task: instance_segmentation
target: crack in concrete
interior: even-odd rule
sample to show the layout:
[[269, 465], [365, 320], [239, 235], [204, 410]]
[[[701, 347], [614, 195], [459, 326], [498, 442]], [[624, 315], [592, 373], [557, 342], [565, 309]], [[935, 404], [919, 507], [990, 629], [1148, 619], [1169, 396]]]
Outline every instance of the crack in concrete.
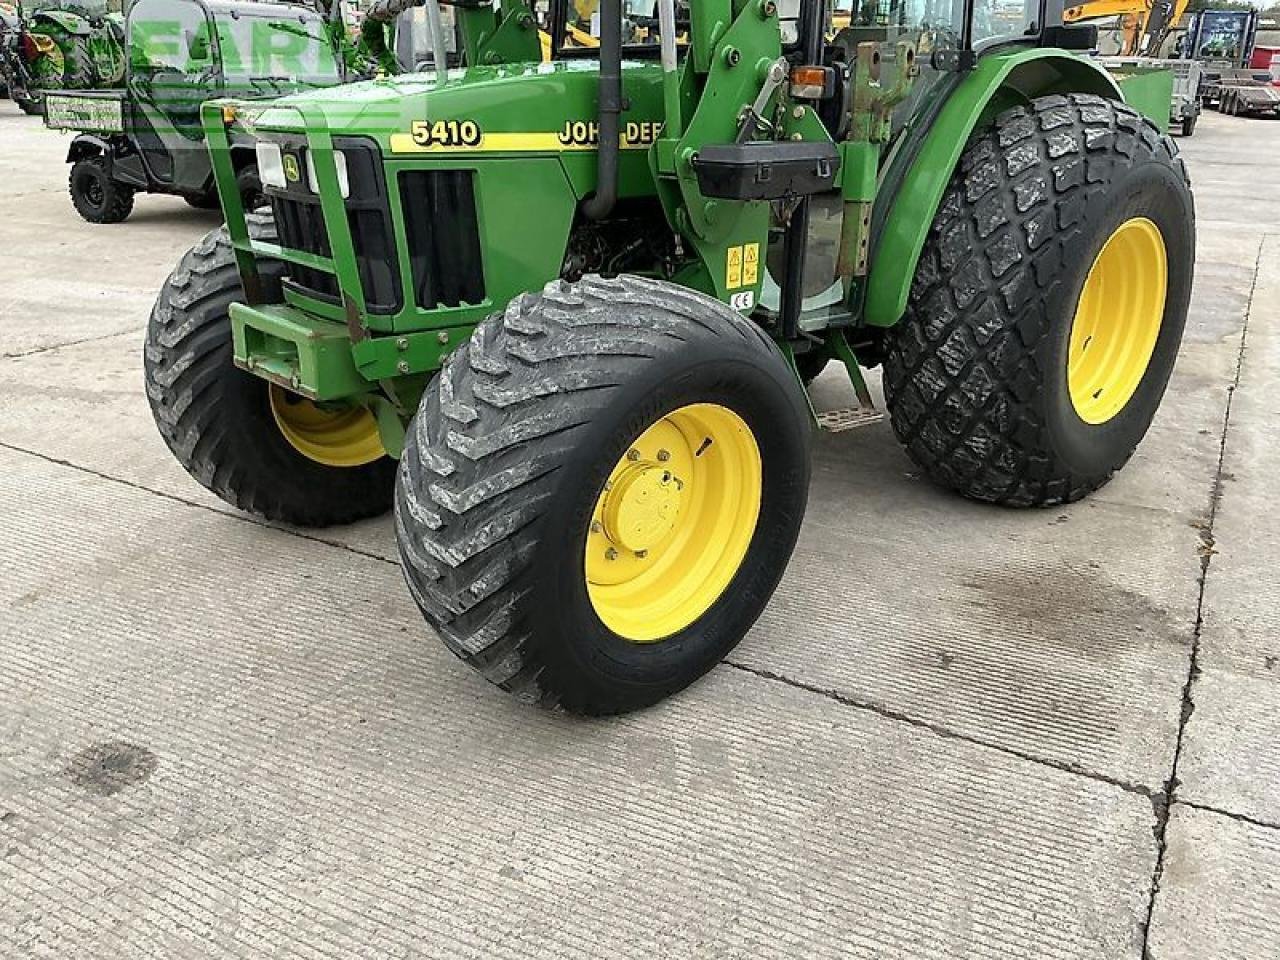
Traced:
[[1247, 814], [1243, 814], [1230, 811], [1218, 807], [1187, 800], [1181, 799], [1176, 801], [1176, 804], [1200, 811], [1217, 815], [1258, 828], [1280, 831], [1280, 822], [1275, 822], [1254, 817]]
[[869, 712], [886, 719], [904, 723], [914, 728], [931, 733], [943, 739], [956, 741], [993, 750], [1013, 758], [1115, 787], [1125, 792], [1145, 797], [1155, 805], [1164, 803], [1162, 794], [1143, 784], [1126, 781], [1070, 763], [1036, 756], [997, 742], [966, 734], [941, 724], [923, 719], [886, 706], [858, 699], [834, 689], [823, 687], [760, 668], [725, 659], [722, 664], [765, 680], [782, 683], [788, 686], [827, 698], [844, 706]]
[[137, 328], [130, 328], [111, 333], [91, 336], [83, 338], [17, 352], [0, 354], [0, 359], [20, 359], [79, 345], [125, 336], [142, 332]]
[[39, 459], [52, 464], [69, 468], [85, 474], [141, 492], [157, 496], [187, 506], [203, 510], [229, 519], [273, 530], [305, 540], [336, 548], [365, 558], [374, 560], [399, 569], [399, 562], [341, 542], [270, 522], [258, 517], [222, 509], [159, 490], [91, 468], [0, 440], [0, 448]]
[[1153, 868], [1146, 917], [1142, 925], [1142, 957], [1146, 960], [1156, 960], [1150, 949], [1151, 928], [1168, 846], [1167, 829], [1172, 807], [1179, 802], [1177, 791], [1180, 784], [1178, 773], [1188, 723], [1194, 711], [1193, 687], [1201, 672], [1199, 661], [1203, 624], [1205, 591], [1210, 565], [1215, 552], [1213, 529], [1223, 493], [1222, 479], [1231, 418], [1232, 401], [1240, 383], [1252, 307], [1266, 239], [1265, 233], [1260, 239], [1243, 320], [1233, 380], [1228, 384], [1216, 470], [1211, 484], [1207, 519], [1199, 528], [1200, 569], [1195, 622], [1186, 678], [1183, 686], [1179, 721], [1171, 766], [1162, 791], [1164, 803], [1156, 808], [1156, 818], [1153, 830], [1156, 840], [1156, 861]]

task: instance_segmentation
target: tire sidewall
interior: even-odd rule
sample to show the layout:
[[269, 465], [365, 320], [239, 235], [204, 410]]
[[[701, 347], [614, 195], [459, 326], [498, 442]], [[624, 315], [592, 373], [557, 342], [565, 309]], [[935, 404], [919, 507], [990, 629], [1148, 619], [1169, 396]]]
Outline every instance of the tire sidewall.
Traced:
[[[535, 573], [531, 608], [533, 635], [550, 670], [574, 675], [574, 687], [587, 702], [606, 691], [613, 702], [621, 695], [638, 706], [687, 685], [724, 657], [758, 617], [775, 588], [793, 548], [808, 497], [810, 425], [797, 382], [775, 347], [763, 354], [760, 342], [741, 341], [731, 346], [723, 337], [692, 340], [675, 353], [653, 359], [641, 376], [617, 388], [603, 409], [586, 426], [568, 462], [562, 465], [554, 500], [540, 521], [543, 526], [531, 568]], [[589, 598], [584, 570], [586, 541], [593, 508], [607, 478], [636, 437], [664, 415], [692, 403], [719, 403], [744, 419], [759, 446], [763, 473], [761, 509], [752, 541], [734, 579], [708, 611], [679, 633], [654, 643], [634, 643], [615, 634], [600, 621]]]
[[[77, 208], [86, 218], [91, 220], [104, 218], [110, 204], [112, 184], [103, 164], [95, 159], [77, 161], [73, 166], [71, 173], [71, 190], [74, 203]], [[101, 191], [101, 201], [95, 204], [89, 196], [90, 185], [96, 183]]]
[[[1092, 479], [1105, 477], [1131, 452], [1144, 435], [1160, 403], [1180, 345], [1190, 295], [1194, 258], [1194, 216], [1188, 189], [1175, 167], [1148, 161], [1122, 171], [1109, 182], [1108, 189], [1092, 194], [1083, 215], [1087, 225], [1064, 255], [1072, 257], [1061, 282], [1046, 300], [1052, 334], [1043, 341], [1040, 362], [1052, 375], [1045, 377], [1044, 414], [1050, 440], [1063, 463], [1080, 476]], [[1088, 424], [1076, 413], [1068, 387], [1067, 362], [1072, 322], [1087, 276], [1102, 246], [1122, 223], [1134, 217], [1146, 217], [1155, 223], [1164, 240], [1167, 259], [1166, 300], [1159, 333], [1144, 375], [1126, 405], [1112, 418], [1100, 424]]]

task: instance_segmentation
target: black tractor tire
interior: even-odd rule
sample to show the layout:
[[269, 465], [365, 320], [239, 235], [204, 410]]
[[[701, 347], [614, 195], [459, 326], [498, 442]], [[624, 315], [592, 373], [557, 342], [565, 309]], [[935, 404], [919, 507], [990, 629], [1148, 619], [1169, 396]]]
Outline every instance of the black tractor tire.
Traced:
[[810, 385], [824, 370], [832, 358], [823, 350], [813, 350], [796, 356], [796, 367], [802, 381], [806, 385]]
[[74, 207], [84, 220], [98, 224], [110, 224], [122, 222], [131, 214], [134, 203], [134, 189], [112, 179], [108, 161], [104, 156], [98, 155], [74, 162], [69, 175], [69, 190]]
[[[975, 499], [1015, 506], [1047, 505], [1073, 501], [1103, 485], [1129, 458], [1149, 426], [1167, 385], [1185, 325], [1194, 262], [1194, 207], [1186, 171], [1172, 140], [1131, 107], [1093, 95], [1048, 96], [1005, 112], [970, 141], [940, 205], [916, 270], [905, 317], [889, 333], [884, 370], [885, 396], [894, 431], [912, 459], [932, 481]], [[1068, 390], [1067, 353], [1077, 302], [1098, 252], [1120, 223], [1146, 217], [1158, 227], [1167, 251], [1166, 298], [1151, 356], [1127, 402], [1104, 423], [1087, 423], [1077, 412]]]
[[35, 97], [18, 95], [15, 100], [20, 110], [25, 114], [29, 116], [42, 116], [44, 112], [42, 97], [36, 96]]
[[87, 39], [80, 37], [72, 37], [65, 55], [62, 87], [68, 90], [91, 89], [97, 86], [97, 74], [87, 44]]
[[[306, 527], [321, 527], [348, 523], [383, 514], [392, 506], [396, 463], [388, 456], [358, 467], [331, 467], [304, 456], [285, 439], [272, 414], [268, 382], [234, 366], [228, 306], [244, 297], [226, 226], [213, 230], [185, 254], [164, 284], [150, 317], [145, 344], [144, 369], [146, 391], [157, 428], [172, 453], [194, 479], [232, 506], [270, 520]], [[248, 221], [254, 237], [274, 242], [277, 234], [270, 218], [253, 214]], [[278, 295], [282, 266], [261, 273], [266, 290]]]
[[[421, 611], [452, 651], [493, 683], [523, 701], [593, 715], [619, 713], [647, 706], [695, 681], [725, 657], [760, 615], [782, 575], [796, 541], [807, 499], [811, 427], [804, 394], [781, 352], [761, 330], [718, 301], [667, 283], [627, 276], [607, 280], [590, 276], [575, 284], [553, 281], [539, 295], [525, 294], [480, 324], [468, 342], [453, 353], [428, 391], [411, 426], [397, 484], [396, 530], [405, 578]], [[647, 427], [691, 403], [719, 403], [739, 415], [758, 445], [763, 489], [758, 518], [744, 555], [718, 599], [684, 628], [653, 642], [630, 642], [603, 624], [588, 593], [584, 560], [593, 508], [613, 469]]]
[[268, 199], [263, 189], [258, 171], [256, 166], [248, 166], [241, 169], [237, 174], [236, 183], [243, 209], [247, 212], [252, 212], [268, 205]]

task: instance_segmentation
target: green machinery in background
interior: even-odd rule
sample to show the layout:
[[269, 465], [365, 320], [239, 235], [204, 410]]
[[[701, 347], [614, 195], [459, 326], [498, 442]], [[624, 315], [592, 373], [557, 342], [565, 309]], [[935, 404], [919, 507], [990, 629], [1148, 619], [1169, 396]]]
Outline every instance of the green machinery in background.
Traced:
[[21, 92], [35, 104], [43, 91], [118, 85], [124, 75], [124, 47], [123, 16], [109, 11], [104, 0], [29, 0], [16, 6], [17, 12], [26, 41], [22, 53], [30, 85]]
[[[926, 477], [972, 498], [1020, 507], [1070, 502], [1106, 483], [1142, 439], [1163, 394], [1179, 344], [1191, 288], [1195, 216], [1185, 170], [1164, 128], [1167, 104], [1144, 118], [1105, 71], [1071, 51], [1092, 46], [1094, 31], [1064, 26], [1059, 3], [885, 2], [834, 12], [821, 0], [604, 0], [590, 16], [555, 0], [542, 24], [520, 0], [454, 6], [462, 66], [256, 102], [206, 103], [202, 116], [227, 224], [190, 250], [163, 288], [150, 321], [145, 362], [148, 395], [161, 435], [190, 474], [229, 503], [272, 520], [311, 527], [347, 523], [392, 509], [406, 580], [417, 605], [451, 650], [497, 685], [527, 701], [595, 714], [639, 708], [687, 685], [723, 658], [762, 612], [785, 570], [805, 513], [814, 427], [838, 432], [872, 418], [863, 368], [882, 365], [885, 404], [895, 433]], [[848, 372], [852, 405], [823, 410], [806, 386], [830, 360]], [[237, 151], [253, 150], [270, 208], [247, 212], [235, 187]], [[540, 31], [550, 35], [550, 61], [541, 63]]]
[[[124, 220], [132, 210], [134, 196], [138, 191], [180, 195], [195, 207], [217, 208], [219, 202], [200, 114], [202, 103], [214, 96], [273, 97], [296, 90], [339, 84], [343, 78], [324, 30], [324, 20], [306, 6], [238, 0], [133, 0], [128, 17], [127, 68], [118, 86], [104, 89], [48, 91], [45, 96], [45, 123], [52, 128], [79, 131], [68, 148], [69, 192], [75, 209], [90, 223], [114, 223]], [[261, 196], [252, 148], [230, 155], [231, 171], [244, 202], [251, 207]]]

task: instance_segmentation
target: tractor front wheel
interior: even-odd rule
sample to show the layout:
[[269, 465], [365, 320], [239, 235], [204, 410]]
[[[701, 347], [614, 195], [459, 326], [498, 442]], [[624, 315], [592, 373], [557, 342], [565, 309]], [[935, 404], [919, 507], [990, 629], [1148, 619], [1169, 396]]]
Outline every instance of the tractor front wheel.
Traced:
[[756, 620], [778, 583], [796, 541], [807, 498], [810, 425], [804, 395], [784, 357], [764, 333], [725, 305], [689, 290], [645, 278], [587, 279], [574, 285], [554, 281], [539, 295], [525, 295], [485, 321], [449, 359], [425, 396], [408, 436], [397, 485], [396, 530], [406, 580], [421, 610], [452, 651], [492, 682], [523, 700], [590, 714], [616, 713], [647, 706], [693, 682], [722, 659]]
[[[362, 406], [319, 405], [234, 366], [228, 305], [243, 298], [240, 277], [225, 226], [209, 233], [184, 256], [163, 286], [148, 324], [144, 363], [147, 394], [158, 430], [178, 461], [202, 485], [236, 508], [273, 520], [311, 528], [341, 524], [383, 514], [391, 507], [396, 463], [385, 454], [373, 415]], [[255, 239], [273, 241], [277, 238], [271, 218], [252, 214], [248, 222]], [[263, 274], [263, 283], [278, 288], [281, 266], [273, 263]]]
[[1194, 258], [1194, 209], [1186, 172], [1172, 141], [1131, 107], [1094, 95], [1050, 96], [1002, 113], [991, 128], [970, 142], [940, 206], [918, 265], [906, 315], [890, 332], [883, 382], [894, 430], [915, 462], [935, 481], [976, 499], [1012, 505], [1044, 505], [1073, 501], [1101, 486], [1127, 461], [1149, 426], [1169, 380], [1186, 319]]
[[129, 216], [134, 204], [134, 190], [115, 181], [111, 177], [107, 159], [99, 155], [80, 160], [73, 164], [69, 177], [69, 190], [74, 207], [83, 219], [91, 223], [106, 224], [121, 222]]

